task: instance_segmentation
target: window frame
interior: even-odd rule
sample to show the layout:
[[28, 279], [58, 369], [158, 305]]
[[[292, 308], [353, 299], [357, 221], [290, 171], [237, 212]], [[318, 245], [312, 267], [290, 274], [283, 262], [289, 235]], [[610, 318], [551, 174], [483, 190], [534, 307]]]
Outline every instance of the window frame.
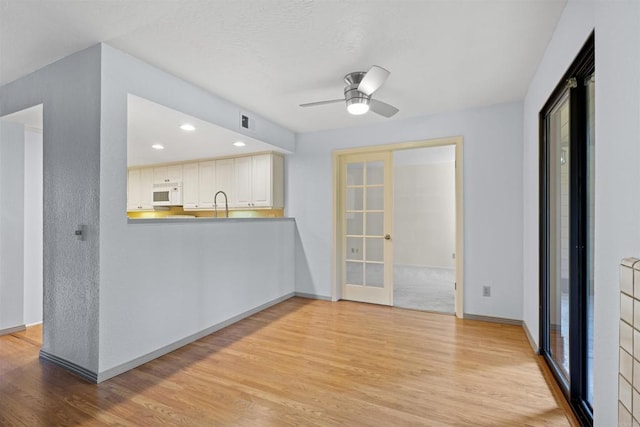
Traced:
[[[589, 185], [587, 123], [588, 118], [587, 87], [585, 83], [595, 72], [594, 42], [595, 36], [593, 31], [577, 56], [539, 113], [539, 180], [539, 215], [539, 234], [540, 250], [539, 254], [540, 294], [540, 347], [539, 354], [543, 356], [574, 412], [583, 425], [591, 426], [593, 422], [593, 409], [587, 400], [588, 386], [587, 358], [588, 354], [588, 253], [588, 200]], [[569, 150], [571, 161], [569, 173], [569, 266], [570, 270], [569, 281], [569, 381], [565, 380], [550, 353], [550, 254], [550, 224], [549, 136], [548, 116], [569, 91]], [[575, 86], [568, 82], [575, 78]]]

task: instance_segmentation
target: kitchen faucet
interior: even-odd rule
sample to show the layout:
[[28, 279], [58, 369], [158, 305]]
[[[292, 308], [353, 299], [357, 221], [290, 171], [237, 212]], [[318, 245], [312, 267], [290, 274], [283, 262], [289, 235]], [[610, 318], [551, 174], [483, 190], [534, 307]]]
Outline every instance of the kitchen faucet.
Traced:
[[214, 196], [214, 215], [217, 219], [218, 216], [217, 205], [216, 201], [219, 194], [222, 193], [223, 196], [224, 194], [226, 215], [227, 219], [229, 217], [228, 202], [227, 196], [225, 192], [221, 190], [217, 192], [216, 192]]

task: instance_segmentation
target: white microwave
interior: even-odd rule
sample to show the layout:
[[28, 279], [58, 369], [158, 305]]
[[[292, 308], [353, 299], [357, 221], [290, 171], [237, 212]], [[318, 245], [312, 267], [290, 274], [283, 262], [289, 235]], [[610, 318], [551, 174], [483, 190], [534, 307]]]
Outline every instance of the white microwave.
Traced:
[[182, 189], [182, 182], [163, 182], [161, 183], [157, 183], [153, 185], [153, 207], [170, 206], [183, 206]]

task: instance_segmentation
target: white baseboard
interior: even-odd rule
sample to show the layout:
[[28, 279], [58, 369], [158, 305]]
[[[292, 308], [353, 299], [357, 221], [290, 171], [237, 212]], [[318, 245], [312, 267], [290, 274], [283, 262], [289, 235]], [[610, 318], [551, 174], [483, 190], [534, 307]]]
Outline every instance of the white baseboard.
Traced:
[[298, 297], [310, 299], [315, 299], [320, 300], [331, 301], [332, 299], [331, 297], [314, 294], [299, 292], [295, 292], [295, 296]]
[[513, 325], [522, 326], [523, 324], [522, 320], [512, 319], [497, 317], [479, 315], [464, 313], [463, 318], [465, 319], [485, 321], [494, 323], [507, 324]]
[[522, 325], [525, 332], [527, 338], [535, 354], [540, 354], [539, 352], [539, 348], [536, 343], [531, 334], [526, 324], [523, 321]]
[[20, 332], [26, 330], [26, 325], [22, 324], [24, 325], [19, 325], [14, 327], [2, 329], [0, 331], [0, 336], [5, 335], [11, 334], [16, 332]]
[[294, 292], [285, 295], [270, 301], [205, 329], [144, 355], [122, 364], [98, 373], [95, 382], [99, 383], [109, 379], [137, 367], [195, 341], [263, 310], [295, 296]]

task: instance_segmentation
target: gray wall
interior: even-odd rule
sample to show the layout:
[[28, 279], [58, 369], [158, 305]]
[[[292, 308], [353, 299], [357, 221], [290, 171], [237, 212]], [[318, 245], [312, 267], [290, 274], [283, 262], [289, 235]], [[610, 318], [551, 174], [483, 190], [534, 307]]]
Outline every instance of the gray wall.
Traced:
[[[240, 109], [226, 101], [105, 45], [98, 45], [63, 59], [14, 82], [0, 88], [0, 116], [43, 103], [44, 231], [44, 319], [43, 351], [96, 374], [131, 363], [134, 359], [156, 351], [212, 326], [293, 292], [294, 288], [294, 220], [260, 220], [155, 224], [129, 224], [126, 215], [126, 95], [132, 93], [200, 118], [238, 130]], [[294, 149], [295, 138], [292, 133], [254, 115], [255, 129], [251, 136], [288, 150]], [[82, 242], [73, 233], [79, 224], [85, 225], [86, 237]], [[19, 307], [21, 320], [23, 303], [22, 299], [11, 302]], [[2, 215], [9, 212], [3, 206]]]
[[[98, 371], [98, 297], [99, 255], [98, 251], [100, 168], [100, 46], [96, 46], [70, 56], [0, 88], [0, 116], [43, 103], [44, 139], [44, 314], [43, 350], [91, 371]], [[89, 237], [84, 243], [76, 239], [74, 232], [78, 224], [86, 224]]]
[[[102, 122], [100, 236], [100, 373], [119, 368], [136, 358], [141, 357], [223, 321], [293, 292], [294, 288], [294, 263], [295, 223], [291, 220], [234, 220], [214, 222], [203, 220], [167, 223], [129, 223], [126, 214], [126, 168], [127, 94], [131, 93], [205, 120], [226, 126], [237, 126], [238, 108], [215, 96], [108, 46], [103, 46], [103, 73]], [[256, 132], [251, 136], [288, 150], [294, 149], [294, 134], [256, 117]]]
[[0, 330], [18, 327], [24, 324], [23, 314], [24, 238], [24, 180], [24, 127], [20, 124], [4, 122], [0, 121], [0, 198], [2, 207], [0, 211]]

